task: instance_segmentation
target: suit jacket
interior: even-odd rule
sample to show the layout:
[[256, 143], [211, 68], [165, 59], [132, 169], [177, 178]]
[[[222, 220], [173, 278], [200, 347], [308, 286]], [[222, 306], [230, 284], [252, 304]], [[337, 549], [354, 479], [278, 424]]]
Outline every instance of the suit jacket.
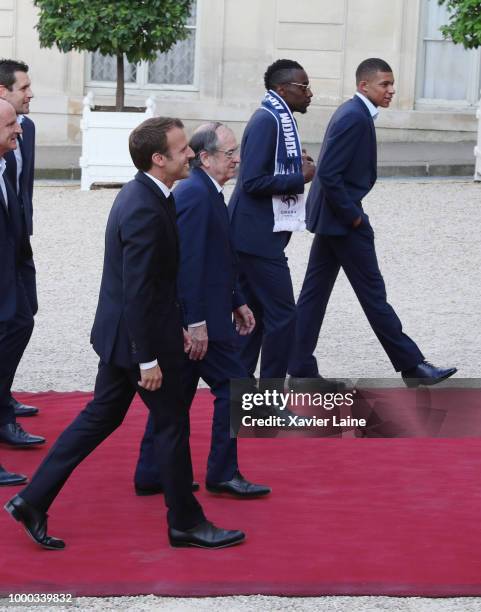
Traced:
[[237, 182], [228, 206], [235, 246], [238, 251], [269, 258], [278, 257], [282, 254], [291, 236], [290, 232], [273, 232], [274, 220], [272, 205], [272, 195], [304, 193], [304, 178], [302, 173], [285, 175], [281, 174], [274, 175], [278, 127], [275, 119], [268, 111], [257, 109], [245, 128], [241, 144], [241, 160]]
[[[22, 157], [22, 172], [20, 176], [20, 188], [19, 197], [23, 212], [27, 231], [30, 236], [33, 232], [33, 204], [32, 206], [35, 159], [35, 126], [32, 120], [25, 115], [21, 125], [23, 132], [20, 142], [20, 146]], [[7, 164], [6, 173], [12, 186], [16, 187], [17, 164], [15, 154], [12, 150], [5, 155], [5, 159]]]
[[25, 227], [22, 221], [20, 207], [14, 188], [10, 183], [5, 171], [4, 178], [8, 201], [8, 210], [0, 189], [0, 322], [5, 322], [11, 319], [15, 315], [17, 304], [17, 283], [20, 275], [27, 285], [29, 262], [33, 257], [28, 236], [25, 232]]
[[375, 128], [373, 120], [366, 105], [358, 96], [354, 96], [337, 109], [329, 122], [322, 145], [315, 176], [310, 189], [306, 204], [306, 221], [307, 229], [314, 233], [332, 235], [346, 235], [353, 221], [361, 215], [367, 220], [367, 216], [362, 211], [362, 198], [372, 189], [377, 177], [376, 167], [377, 161]]
[[104, 265], [97, 309], [91, 335], [93, 348], [104, 362], [127, 368], [133, 367], [139, 363], [152, 361], [157, 358], [161, 367], [166, 364], [183, 363], [183, 342], [181, 312], [176, 296], [176, 285], [179, 260], [177, 228], [174, 203], [165, 197], [159, 187], [144, 173], [138, 172], [133, 180], [123, 187], [114, 201], [106, 226]]
[[180, 240], [181, 261], [178, 281], [179, 295], [183, 309], [185, 325], [206, 320], [210, 340], [228, 340], [233, 338], [232, 310], [246, 303], [237, 286], [237, 257], [231, 241], [229, 220], [224, 198], [204, 170], [195, 168], [188, 178], [181, 181], [174, 191]]

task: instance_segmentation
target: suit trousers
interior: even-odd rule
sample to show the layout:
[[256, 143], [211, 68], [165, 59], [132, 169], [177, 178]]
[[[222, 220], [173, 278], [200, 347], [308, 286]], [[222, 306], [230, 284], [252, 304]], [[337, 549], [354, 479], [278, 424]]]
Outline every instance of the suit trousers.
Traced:
[[287, 373], [289, 353], [294, 339], [295, 332], [296, 310], [291, 277], [287, 257], [283, 255], [270, 259], [239, 252], [239, 281], [241, 290], [255, 317], [256, 326], [252, 334], [240, 337], [241, 359], [250, 377], [254, 375], [261, 352], [260, 379], [284, 379]]
[[[47, 510], [74, 469], [105, 439], [121, 424], [137, 390], [152, 415], [155, 460], [162, 470], [166, 504], [168, 508], [167, 518], [169, 526], [182, 530], [190, 528], [206, 520], [203, 512], [191, 490], [191, 479], [192, 469], [189, 444], [188, 413], [180, 382], [179, 369], [163, 369], [163, 383], [159, 390], [150, 392], [138, 387], [139, 368], [125, 369], [100, 361], [93, 399], [59, 437], [34, 475], [31, 481], [20, 494], [23, 499], [42, 511]], [[117, 469], [112, 465], [112, 479]]]
[[33, 315], [36, 311], [36, 302], [28, 289], [28, 285], [23, 280], [22, 275], [18, 272], [16, 286], [16, 309], [15, 314], [10, 320], [0, 323], [0, 426], [15, 422], [14, 409], [9, 404], [11, 396], [11, 389], [17, 368], [33, 331], [34, 323]]
[[[194, 398], [200, 377], [206, 382], [215, 398], [210, 451], [208, 459], [206, 481], [212, 483], [217, 483], [231, 480], [238, 469], [237, 450], [237, 439], [231, 438], [230, 417], [230, 379], [247, 378], [246, 370], [242, 365], [234, 341], [209, 341], [208, 350], [203, 360], [197, 361], [186, 359], [183, 372], [183, 382], [187, 400], [190, 406]], [[162, 471], [157, 464], [153, 453], [152, 434], [153, 429], [152, 416], [149, 415], [144, 436], [141, 444], [140, 453], [135, 475], [135, 483], [141, 487], [151, 487], [162, 486]]]
[[352, 228], [346, 236], [329, 236], [316, 234], [312, 244], [307, 270], [297, 305], [296, 337], [289, 363], [289, 372], [292, 376], [305, 377], [315, 377], [318, 373], [317, 362], [314, 355], [321, 327], [330, 295], [340, 268], [342, 267], [357, 297], [372, 328], [396, 371], [406, 370], [419, 364], [424, 358], [416, 344], [403, 332], [401, 322], [393, 309], [387, 301], [386, 289], [377, 261], [374, 242], [374, 233], [369, 223], [364, 220], [358, 228]]

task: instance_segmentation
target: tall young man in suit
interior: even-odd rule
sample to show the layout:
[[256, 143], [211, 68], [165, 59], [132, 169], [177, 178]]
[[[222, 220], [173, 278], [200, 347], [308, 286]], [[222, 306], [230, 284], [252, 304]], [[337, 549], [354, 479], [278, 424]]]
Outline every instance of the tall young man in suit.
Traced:
[[[30, 320], [27, 299], [21, 281], [21, 275], [24, 261], [31, 256], [28, 237], [23, 230], [19, 206], [13, 186], [10, 185], [5, 172], [6, 168], [5, 155], [17, 147], [17, 137], [21, 132], [21, 128], [17, 121], [15, 110], [10, 103], [0, 98], [0, 430], [16, 433], [15, 416], [8, 403], [10, 382], [12, 373], [12, 358], [15, 362], [24, 345], [24, 337], [30, 330], [29, 324], [23, 325], [23, 318]], [[0, 465], [0, 485], [17, 485], [26, 482], [26, 476], [9, 472]], [[27, 333], [23, 330], [27, 326]]]
[[[288, 244], [291, 234], [289, 222], [284, 225], [278, 222], [273, 210], [279, 206], [287, 218], [304, 196], [304, 185], [313, 178], [314, 165], [302, 152], [293, 113], [306, 113], [312, 97], [308, 76], [299, 63], [283, 58], [269, 66], [263, 78], [267, 92], [260, 108], [254, 112], [245, 129], [241, 145], [241, 160], [237, 183], [229, 204], [233, 241], [239, 257], [240, 285], [247, 302], [254, 314], [257, 323], [254, 332], [243, 339], [241, 356], [249, 374], [253, 377], [261, 350], [260, 378], [284, 379], [287, 371], [288, 357], [294, 336], [296, 312], [291, 277], [284, 250]], [[304, 229], [304, 213], [300, 210], [301, 224]]]
[[[6, 163], [6, 174], [15, 190], [20, 205], [22, 222], [29, 237], [33, 232], [33, 208], [32, 204], [33, 192], [35, 144], [35, 124], [26, 116], [30, 111], [30, 102], [33, 97], [30, 78], [28, 74], [29, 67], [24, 63], [16, 60], [2, 59], [0, 63], [0, 97], [11, 103], [16, 112], [18, 120], [22, 128], [22, 134], [18, 136], [16, 149], [7, 153], [5, 157]], [[38, 309], [36, 289], [35, 270], [33, 258], [24, 263], [23, 280], [32, 315], [32, 320]], [[9, 389], [9, 409], [14, 411], [15, 417], [32, 416], [38, 413], [38, 408], [19, 403], [11, 394]], [[10, 432], [6, 440], [4, 435], [3, 441], [12, 445], [22, 444], [24, 440], [21, 431], [17, 429], [16, 433]], [[28, 342], [30, 336], [26, 336], [24, 341]]]
[[[238, 147], [233, 131], [219, 123], [209, 123], [199, 127], [189, 142], [196, 156], [191, 161], [191, 174], [174, 189], [180, 241], [181, 260], [179, 274], [179, 296], [184, 313], [184, 322], [192, 339], [192, 348], [184, 363], [183, 380], [189, 406], [194, 398], [200, 377], [208, 384], [215, 397], [211, 444], [207, 467], [206, 488], [213, 493], [225, 494], [240, 498], [258, 497], [269, 494], [271, 488], [249, 482], [240, 474], [237, 456], [237, 440], [230, 437], [230, 379], [247, 379], [247, 372], [241, 361], [236, 345], [233, 315], [239, 334], [249, 335], [255, 327], [254, 317], [237, 287], [237, 260], [230, 237], [229, 221], [222, 190], [225, 183], [235, 175], [239, 160]], [[145, 495], [162, 492], [162, 475], [155, 461], [152, 442], [153, 422], [149, 416], [135, 476], [135, 487], [138, 494]]]
[[387, 301], [384, 281], [378, 266], [374, 243], [374, 233], [362, 205], [362, 200], [373, 187], [377, 178], [376, 161], [377, 157], [374, 121], [380, 108], [388, 108], [395, 92], [393, 72], [383, 59], [370, 58], [360, 64], [356, 72], [357, 91], [355, 96], [340, 106], [335, 112], [328, 125], [321, 150], [315, 177], [307, 201], [307, 228], [315, 234], [304, 282], [297, 304], [296, 340], [289, 364], [292, 386], [302, 386], [302, 378], [314, 378], [318, 376], [317, 364], [314, 353], [329, 298], [340, 268], [342, 267], [358, 298], [372, 328], [387, 354], [395, 370], [400, 371], [407, 386], [433, 385], [455, 373], [457, 368], [438, 368], [427, 362], [414, 341], [403, 332], [401, 322]]
[[170, 191], [175, 181], [188, 175], [189, 159], [193, 157], [180, 120], [157, 117], [145, 121], [131, 133], [129, 144], [132, 159], [139, 172], [119, 193], [110, 212], [106, 231], [104, 264], [98, 304], [91, 336], [92, 345], [100, 358], [93, 399], [58, 439], [28, 485], [4, 507], [24, 528], [39, 545], [49, 549], [64, 549], [64, 542], [47, 534], [47, 510], [76, 466], [121, 424], [137, 391], [152, 415], [155, 458], [162, 471], [170, 541], [173, 546], [225, 547], [243, 541], [243, 532], [219, 529], [206, 520], [201, 507], [192, 493], [192, 470], [189, 446], [188, 406], [183, 393], [181, 375], [184, 346], [181, 313], [176, 294], [179, 250], [174, 201]]
[[[22, 405], [12, 397], [11, 390], [16, 370], [33, 331], [34, 317], [37, 310], [35, 271], [29, 237], [31, 233], [32, 223], [31, 195], [23, 197], [24, 185], [28, 183], [28, 190], [30, 194], [33, 187], [33, 165], [34, 131], [33, 122], [24, 124], [25, 135], [19, 130], [16, 146], [5, 154], [5, 179], [10, 182], [15, 195], [12, 199], [12, 210], [18, 206], [18, 219], [19, 223], [17, 240], [22, 242], [21, 256], [14, 259], [12, 271], [16, 281], [8, 286], [9, 298], [15, 305], [15, 311], [11, 313], [11, 318], [4, 322], [5, 332], [0, 341], [0, 443], [13, 447], [30, 447], [45, 443], [45, 438], [27, 433], [15, 419], [19, 416], [31, 416], [39, 411], [35, 408]], [[0, 60], [0, 98], [12, 105], [20, 123], [23, 113], [29, 112], [29, 104], [32, 94], [26, 64], [12, 60]], [[26, 150], [22, 149], [25, 138]]]

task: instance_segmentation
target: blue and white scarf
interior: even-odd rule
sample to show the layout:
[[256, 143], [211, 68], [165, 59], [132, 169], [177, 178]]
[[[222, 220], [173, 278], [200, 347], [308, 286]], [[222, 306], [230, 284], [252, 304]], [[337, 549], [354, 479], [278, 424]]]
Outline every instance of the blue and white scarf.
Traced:
[[[271, 114], [277, 121], [277, 141], [274, 174], [289, 174], [302, 172], [302, 149], [297, 126], [291, 111], [281, 96], [272, 90], [268, 90], [260, 107]], [[273, 232], [288, 231], [301, 231], [305, 229], [305, 202], [304, 193], [286, 195], [276, 195], [272, 197], [274, 220]]]

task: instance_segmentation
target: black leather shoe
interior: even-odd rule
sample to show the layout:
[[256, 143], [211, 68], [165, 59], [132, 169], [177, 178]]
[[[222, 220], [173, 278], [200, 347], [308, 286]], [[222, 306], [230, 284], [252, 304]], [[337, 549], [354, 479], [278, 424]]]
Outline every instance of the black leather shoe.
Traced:
[[191, 546], [205, 548], [223, 548], [239, 544], [245, 540], [245, 535], [242, 531], [234, 530], [227, 530], [216, 527], [208, 520], [192, 528], [185, 531], [181, 531], [170, 527], [168, 533], [171, 546], [176, 547], [186, 547]]
[[343, 382], [335, 379], [329, 379], [322, 377], [319, 373], [315, 376], [311, 377], [301, 377], [289, 376], [287, 382], [289, 390], [300, 392], [337, 392], [345, 390], [347, 385]]
[[[163, 494], [164, 492], [162, 486], [141, 486], [134, 484], [136, 496], [149, 496], [159, 494]], [[200, 488], [199, 482], [193, 481], [192, 486], [192, 492], [197, 492]]]
[[28, 447], [36, 445], [40, 445], [45, 443], [45, 438], [40, 436], [32, 435], [24, 431], [22, 427], [17, 423], [10, 423], [0, 427], [0, 443], [7, 444], [14, 447]]
[[426, 361], [424, 361], [409, 370], [402, 371], [402, 378], [407, 387], [417, 387], [421, 385], [432, 386], [448, 378], [457, 372], [457, 368], [439, 368]]
[[27, 477], [21, 474], [11, 473], [6, 470], [0, 465], [0, 486], [17, 485], [23, 484], [27, 482]]
[[5, 510], [16, 520], [21, 523], [29, 536], [38, 544], [44, 548], [53, 550], [57, 550], [65, 548], [65, 541], [58, 539], [47, 535], [47, 514], [38, 510], [24, 500], [18, 495], [17, 495], [5, 504]]
[[11, 396], [9, 404], [11, 408], [12, 406], [14, 410], [15, 417], [27, 417], [36, 415], [39, 411], [39, 409], [35, 407], [26, 405], [20, 402]]
[[226, 493], [241, 498], [251, 498], [264, 496], [271, 493], [271, 488], [264, 485], [262, 485], [251, 483], [244, 478], [238, 470], [232, 479], [226, 482], [214, 483], [206, 482], [206, 489], [212, 493], [222, 494]]

